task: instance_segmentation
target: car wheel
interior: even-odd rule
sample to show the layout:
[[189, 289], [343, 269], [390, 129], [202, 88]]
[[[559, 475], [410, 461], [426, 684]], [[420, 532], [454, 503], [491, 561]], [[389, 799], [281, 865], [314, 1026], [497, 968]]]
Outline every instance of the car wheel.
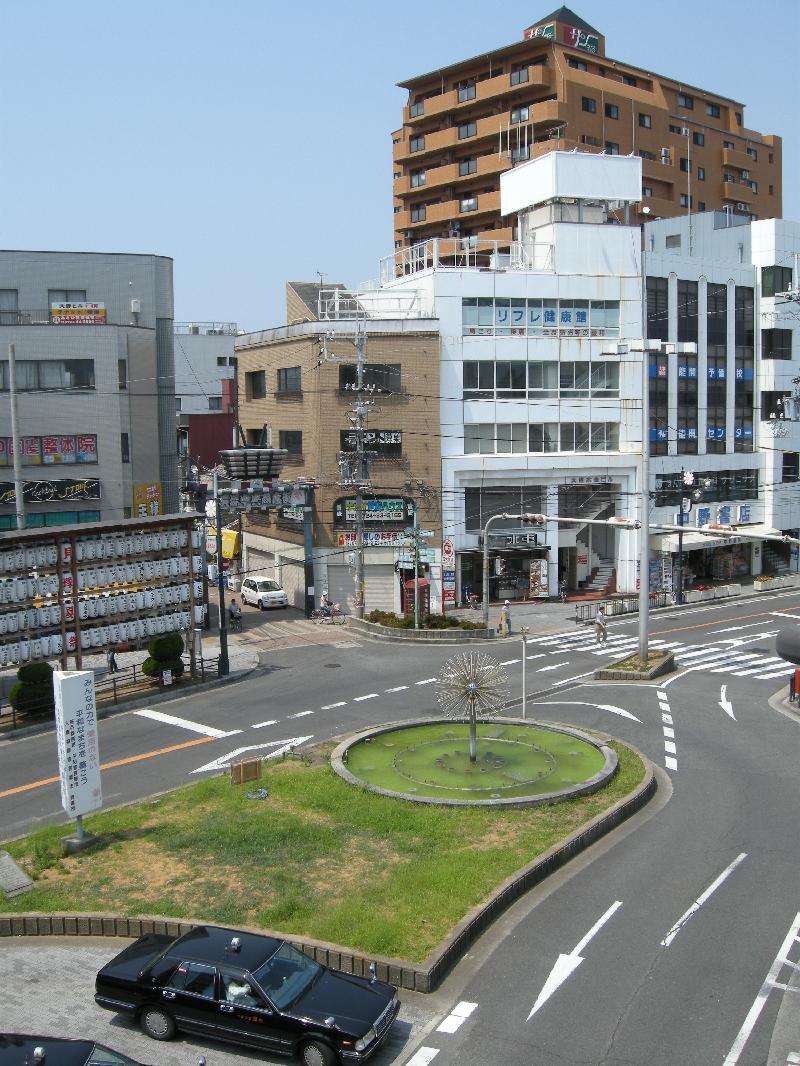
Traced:
[[303, 1045], [301, 1052], [301, 1058], [304, 1066], [336, 1066], [338, 1060], [336, 1054], [328, 1045], [314, 1040]]
[[143, 1031], [153, 1039], [165, 1041], [170, 1039], [175, 1035], [176, 1026], [172, 1017], [160, 1009], [152, 1007], [148, 1007], [143, 1009], [140, 1015], [140, 1024]]
[[260, 610], [266, 610], [266, 605], [263, 601], [259, 601], [258, 605]]

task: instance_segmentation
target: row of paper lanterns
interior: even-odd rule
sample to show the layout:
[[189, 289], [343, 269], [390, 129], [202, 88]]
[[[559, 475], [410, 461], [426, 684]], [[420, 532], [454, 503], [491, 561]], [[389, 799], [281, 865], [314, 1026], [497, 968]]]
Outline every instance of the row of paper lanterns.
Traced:
[[[177, 586], [166, 586], [126, 593], [115, 593], [84, 598], [78, 604], [78, 617], [82, 620], [184, 604], [190, 602], [190, 587], [188, 583]], [[58, 603], [0, 614], [0, 636], [28, 629], [41, 628], [57, 625], [61, 622], [61, 608]], [[74, 620], [75, 608], [73, 603], [67, 602], [64, 606], [65, 621], [70, 623]], [[202, 583], [197, 580], [194, 584], [194, 595], [199, 601], [202, 597]]]
[[[170, 578], [189, 575], [189, 559], [180, 555], [169, 559], [143, 560], [135, 563], [119, 564], [78, 570], [78, 590], [82, 591], [118, 584], [147, 582], [160, 578]], [[16, 577], [0, 581], [0, 603], [20, 603], [36, 597], [46, 598], [58, 596], [59, 587], [58, 576], [54, 573], [41, 577]], [[64, 593], [69, 597], [73, 594], [73, 578], [71, 573], [64, 573], [63, 578]], [[201, 556], [192, 556], [192, 567], [194, 574], [200, 574], [202, 567]]]
[[[78, 540], [75, 545], [75, 554], [78, 561], [98, 559], [124, 558], [130, 556], [185, 547], [189, 540], [188, 530], [181, 528], [130, 535], [114, 535], [102, 538]], [[0, 552], [0, 572], [16, 572], [49, 566], [55, 566], [57, 557], [56, 546], [52, 542], [21, 547]], [[72, 546], [70, 542], [61, 542], [62, 561], [69, 562], [72, 556]], [[199, 548], [201, 544], [201, 533], [194, 529], [191, 540], [193, 547]]]
[[[189, 629], [191, 617], [190, 612], [183, 611], [171, 614], [83, 629], [80, 635], [81, 650], [89, 650], [129, 641], [137, 641], [145, 638]], [[23, 663], [61, 654], [64, 649], [64, 641], [60, 633], [46, 636], [0, 645], [0, 666], [18, 662]], [[77, 634], [71, 632], [66, 634], [66, 651], [73, 654], [77, 647]], [[195, 622], [202, 623], [202, 607], [195, 607]]]

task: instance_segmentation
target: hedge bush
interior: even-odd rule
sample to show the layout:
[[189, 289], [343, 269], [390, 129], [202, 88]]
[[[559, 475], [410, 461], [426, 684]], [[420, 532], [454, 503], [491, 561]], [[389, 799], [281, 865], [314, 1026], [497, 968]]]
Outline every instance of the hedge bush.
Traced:
[[157, 637], [147, 643], [148, 657], [142, 665], [142, 670], [145, 675], [152, 678], [160, 678], [165, 671], [171, 671], [173, 680], [178, 680], [183, 674], [185, 669], [181, 656], [184, 649], [183, 637], [178, 633], [173, 633]]
[[55, 705], [53, 687], [53, 668], [47, 661], [22, 665], [17, 672], [17, 681], [10, 690], [8, 696], [9, 703], [18, 712], [23, 714], [49, 716], [54, 715]]
[[[472, 630], [485, 628], [482, 623], [474, 623], [454, 616], [440, 615], [429, 615], [420, 620], [421, 628], [430, 630], [441, 629], [453, 629]], [[374, 610], [365, 618], [369, 622], [392, 628], [407, 629], [414, 629], [414, 617], [399, 617], [393, 613], [381, 610]]]

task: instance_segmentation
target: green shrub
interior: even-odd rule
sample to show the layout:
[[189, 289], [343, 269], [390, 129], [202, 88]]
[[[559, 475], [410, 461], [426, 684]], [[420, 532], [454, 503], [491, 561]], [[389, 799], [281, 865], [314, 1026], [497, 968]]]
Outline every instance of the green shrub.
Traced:
[[169, 633], [171, 634], [157, 637], [148, 642], [147, 648], [149, 656], [156, 660], [173, 660], [180, 657], [184, 649], [183, 637], [178, 633]]
[[55, 708], [52, 674], [53, 669], [48, 662], [24, 664], [17, 671], [17, 681], [10, 690], [8, 696], [9, 703], [17, 711], [24, 714], [53, 716]]
[[171, 660], [157, 660], [152, 657], [148, 657], [142, 665], [142, 672], [147, 676], [153, 678], [158, 678], [165, 670], [170, 670], [172, 674], [173, 680], [177, 680], [183, 675], [185, 668], [183, 661], [180, 658]]

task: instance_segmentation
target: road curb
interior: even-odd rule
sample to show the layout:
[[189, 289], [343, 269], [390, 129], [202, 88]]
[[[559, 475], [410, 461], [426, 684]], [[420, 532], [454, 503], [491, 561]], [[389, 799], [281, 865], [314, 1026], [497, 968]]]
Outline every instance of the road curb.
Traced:
[[[368, 977], [370, 964], [375, 963], [377, 977], [404, 989], [425, 993], [433, 992], [472, 944], [513, 902], [644, 807], [657, 792], [657, 782], [652, 763], [638, 750], [627, 745], [643, 761], [646, 777], [632, 793], [508, 878], [481, 903], [465, 916], [421, 964], [377, 955], [368, 955], [322, 941], [283, 936], [280, 932], [260, 929], [251, 931], [287, 940], [315, 960], [333, 968]], [[135, 938], [149, 932], [162, 933], [177, 937], [199, 924], [215, 924], [210, 922], [180, 921], [163, 917], [135, 918], [104, 914], [30, 914], [0, 914], [0, 939], [25, 936], [106, 937]]]

